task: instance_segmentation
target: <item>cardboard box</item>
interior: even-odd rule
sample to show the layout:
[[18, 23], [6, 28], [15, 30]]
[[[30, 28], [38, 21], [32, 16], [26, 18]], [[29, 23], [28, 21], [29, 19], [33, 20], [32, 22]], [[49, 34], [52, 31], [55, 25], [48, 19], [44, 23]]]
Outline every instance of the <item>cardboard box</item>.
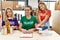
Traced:
[[15, 10], [18, 9], [16, 10], [21, 10], [22, 8], [22, 7], [18, 5], [18, 1], [2, 1], [2, 9], [7, 9], [5, 8], [10, 7]]
[[18, 1], [14, 1], [13, 4], [13, 9], [16, 10], [22, 10], [22, 7], [18, 5]]
[[55, 10], [60, 10], [60, 1], [59, 1], [55, 3]]
[[2, 9], [4, 9], [8, 7], [11, 7], [13, 10], [13, 1], [2, 1]]
[[18, 5], [18, 3], [19, 2], [15, 1], [13, 3], [13, 9], [16, 9], [16, 5]]
[[52, 16], [52, 29], [58, 33], [60, 34], [60, 11], [58, 10], [57, 12], [56, 10]]

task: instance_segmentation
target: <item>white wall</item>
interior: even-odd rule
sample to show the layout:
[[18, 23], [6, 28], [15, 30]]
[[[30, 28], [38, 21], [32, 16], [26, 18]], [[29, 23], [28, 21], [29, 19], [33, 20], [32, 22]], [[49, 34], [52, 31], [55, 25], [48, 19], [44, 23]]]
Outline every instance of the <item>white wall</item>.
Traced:
[[28, 0], [28, 5], [32, 6], [33, 9], [38, 8], [38, 0]]
[[[55, 11], [55, 2], [50, 2], [50, 7], [51, 13], [50, 24], [52, 26], [53, 15], [56, 13], [54, 13]], [[53, 5], [53, 6], [52, 7], [52, 5]]]

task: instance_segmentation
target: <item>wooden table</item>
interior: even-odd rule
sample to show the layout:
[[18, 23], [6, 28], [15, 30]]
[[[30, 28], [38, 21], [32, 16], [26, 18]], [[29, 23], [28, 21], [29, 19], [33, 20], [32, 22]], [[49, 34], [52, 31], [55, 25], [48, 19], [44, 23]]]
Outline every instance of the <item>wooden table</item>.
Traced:
[[35, 32], [33, 33], [33, 37], [31, 38], [20, 38], [20, 35], [23, 33], [17, 30], [15, 30], [13, 34], [6, 35], [2, 35], [0, 31], [0, 40], [60, 40], [60, 35], [59, 35], [54, 31], [48, 31], [52, 34], [50, 35], [45, 35], [45, 36], [38, 34], [40, 33]]

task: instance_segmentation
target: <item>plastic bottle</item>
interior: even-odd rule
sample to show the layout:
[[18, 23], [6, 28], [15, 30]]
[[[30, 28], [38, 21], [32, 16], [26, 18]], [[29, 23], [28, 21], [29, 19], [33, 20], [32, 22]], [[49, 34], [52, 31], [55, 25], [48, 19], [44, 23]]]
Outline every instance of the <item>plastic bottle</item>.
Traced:
[[4, 30], [7, 30], [7, 34], [11, 33], [10, 32], [10, 22], [7, 20], [5, 23], [5, 27], [6, 29]]

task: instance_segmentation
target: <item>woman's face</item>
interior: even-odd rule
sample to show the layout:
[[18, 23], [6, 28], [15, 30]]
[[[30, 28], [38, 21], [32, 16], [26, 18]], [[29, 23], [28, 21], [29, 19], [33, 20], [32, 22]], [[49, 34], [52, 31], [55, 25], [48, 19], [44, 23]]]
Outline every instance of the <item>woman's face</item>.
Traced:
[[40, 4], [39, 6], [41, 10], [45, 10], [45, 5], [44, 4]]
[[25, 15], [31, 15], [31, 9], [28, 7], [26, 7], [25, 10]]
[[38, 9], [36, 9], [35, 12], [38, 13]]
[[11, 17], [12, 15], [12, 13], [10, 9], [8, 9], [7, 12], [8, 17]]

